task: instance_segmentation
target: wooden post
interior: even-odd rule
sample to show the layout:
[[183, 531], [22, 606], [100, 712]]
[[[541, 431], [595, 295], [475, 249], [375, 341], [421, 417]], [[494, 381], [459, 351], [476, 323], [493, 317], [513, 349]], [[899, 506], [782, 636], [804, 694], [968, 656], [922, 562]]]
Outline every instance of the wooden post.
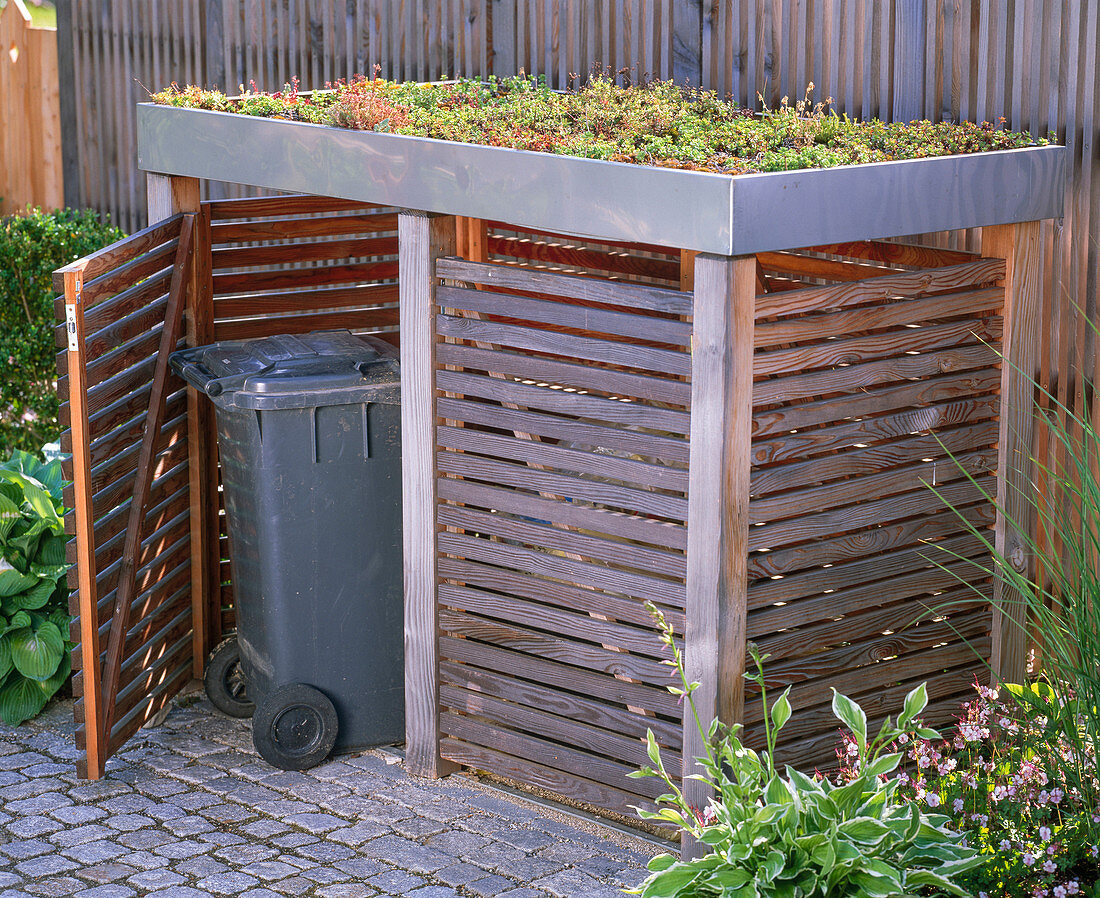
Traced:
[[516, 0], [490, 0], [489, 6], [491, 17], [491, 23], [489, 31], [490, 43], [489, 53], [491, 73], [499, 78], [503, 78], [517, 74]]
[[87, 397], [84, 314], [82, 301], [84, 273], [80, 270], [68, 270], [63, 274], [67, 332], [70, 417], [74, 490], [75, 539], [78, 564], [78, 608], [74, 609], [79, 618], [86, 770], [78, 768], [78, 775], [90, 779], [99, 779], [104, 775], [107, 749], [104, 731], [96, 577], [94, 519], [92, 500], [90, 442]]
[[[77, 118], [77, 92], [75, 88], [59, 90], [60, 137], [62, 160], [63, 201], [65, 206], [76, 208], [83, 207], [80, 167], [80, 147], [78, 141]], [[58, 0], [55, 4], [57, 12], [56, 46], [59, 84], [70, 86], [76, 84], [75, 55], [75, 36], [73, 0]]]
[[435, 260], [456, 253], [456, 218], [412, 211], [399, 213], [399, 269], [401, 380], [404, 590], [406, 729], [406, 758], [411, 774], [439, 778], [455, 768], [439, 755], [439, 689], [436, 542], [437, 473], [435, 461], [436, 393], [434, 383], [436, 343]]
[[[752, 399], [753, 331], [756, 284], [756, 264], [754, 256], [728, 257], [700, 254], [695, 261], [687, 565], [685, 657], [689, 679], [701, 683], [694, 700], [704, 728], [716, 717], [728, 724], [740, 722], [743, 716], [746, 631], [748, 520]], [[706, 747], [688, 708], [684, 708], [683, 789], [687, 801], [702, 810], [711, 797], [704, 784], [686, 777], [695, 771], [695, 758], [706, 754]], [[699, 847], [689, 838], [681, 845], [684, 857], [693, 857]]]
[[[220, 631], [220, 619], [214, 622], [212, 611], [220, 608], [220, 569], [217, 496], [217, 451], [214, 413], [208, 400], [188, 386], [188, 437], [193, 635], [193, 673], [201, 678], [212, 641]], [[186, 311], [186, 341], [189, 346], [204, 345], [213, 341], [213, 310], [209, 220], [201, 206], [198, 179], [151, 174], [147, 178], [148, 220], [152, 224], [181, 212], [198, 214], [191, 274], [188, 287]]]
[[[1042, 283], [1040, 225], [1039, 221], [982, 228], [982, 255], [1004, 259], [1006, 266], [997, 495], [999, 510], [995, 524], [995, 546], [999, 556], [1008, 560], [1016, 572], [1033, 578], [1034, 561], [1026, 539], [1031, 532], [1035, 489], [1031, 457], [1035, 410], [1034, 399]], [[991, 665], [995, 676], [1002, 682], [1022, 683], [1026, 675], [1028, 640], [1027, 604], [1023, 595], [999, 577], [994, 582]]]

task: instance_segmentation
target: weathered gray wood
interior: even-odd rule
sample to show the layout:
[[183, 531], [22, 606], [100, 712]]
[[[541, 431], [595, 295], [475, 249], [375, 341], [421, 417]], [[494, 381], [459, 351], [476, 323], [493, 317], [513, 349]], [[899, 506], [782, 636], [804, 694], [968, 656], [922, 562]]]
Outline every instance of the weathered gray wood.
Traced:
[[76, 37], [73, 5], [78, 0], [58, 0], [55, 4], [57, 12], [58, 82], [63, 86], [59, 93], [60, 105], [60, 135], [62, 155], [64, 201], [66, 206], [75, 208], [81, 205], [81, 177], [79, 133], [76, 91], [69, 88], [78, 83], [76, 76]]
[[924, 101], [924, 78], [926, 62], [926, 27], [925, 14], [926, 0], [895, 0], [894, 15], [893, 120], [903, 123], [923, 117]]
[[490, 48], [492, 73], [501, 79], [518, 73], [517, 61], [516, 0], [490, 0], [489, 7], [491, 18]]
[[417, 775], [435, 777], [444, 775], [450, 767], [439, 757], [438, 626], [436, 595], [436, 481], [435, 446], [436, 394], [433, 382], [437, 336], [435, 326], [435, 266], [437, 258], [455, 253], [455, 218], [415, 212], [402, 212], [399, 216], [401, 367], [403, 530], [406, 664], [406, 757], [410, 770]]
[[679, 83], [694, 86], [701, 86], [703, 82], [702, 48], [703, 32], [703, 0], [672, 0], [672, 79]]
[[[704, 726], [717, 717], [729, 725], [739, 721], [743, 710], [743, 677], [745, 643], [752, 395], [753, 323], [756, 288], [756, 266], [754, 257], [723, 258], [701, 253], [695, 260], [692, 371], [691, 460], [689, 475], [686, 662], [689, 680], [702, 683], [695, 695], [696, 708]], [[702, 810], [710, 798], [703, 784], [686, 776], [694, 772], [694, 760], [708, 751], [691, 712], [684, 708], [684, 794], [688, 802]], [[700, 847], [688, 838], [681, 848], [685, 856], [692, 856]]]

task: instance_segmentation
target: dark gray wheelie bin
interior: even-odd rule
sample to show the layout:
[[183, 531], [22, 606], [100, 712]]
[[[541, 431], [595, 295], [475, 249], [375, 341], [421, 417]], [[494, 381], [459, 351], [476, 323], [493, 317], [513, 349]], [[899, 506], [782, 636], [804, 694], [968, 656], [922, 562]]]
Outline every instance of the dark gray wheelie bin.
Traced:
[[190, 384], [204, 392], [215, 403], [237, 622], [237, 637], [216, 649], [206, 672], [207, 692], [218, 707], [237, 716], [253, 715], [253, 744], [268, 762], [283, 769], [305, 769], [321, 762], [334, 749], [351, 751], [404, 738], [403, 631], [399, 373], [396, 349], [379, 339], [338, 331], [218, 343], [174, 353], [172, 367]]

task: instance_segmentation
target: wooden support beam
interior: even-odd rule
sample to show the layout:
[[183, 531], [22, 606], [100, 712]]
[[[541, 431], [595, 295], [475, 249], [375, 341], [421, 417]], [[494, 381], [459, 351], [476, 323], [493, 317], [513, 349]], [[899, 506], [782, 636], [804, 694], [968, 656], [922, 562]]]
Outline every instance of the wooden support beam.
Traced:
[[[1005, 259], [1005, 299], [997, 494], [998, 512], [995, 525], [995, 546], [999, 556], [1008, 560], [1017, 573], [1033, 578], [1035, 561], [1028, 547], [1027, 535], [1031, 532], [1036, 487], [1031, 453], [1035, 422], [1035, 387], [1042, 285], [1040, 222], [1031, 222], [982, 228], [982, 256]], [[991, 665], [995, 676], [1002, 682], [1022, 683], [1026, 676], [1029, 635], [1026, 597], [999, 576], [994, 583]]]
[[104, 731], [98, 622], [98, 598], [95, 569], [95, 541], [92, 496], [90, 443], [87, 398], [84, 313], [82, 300], [83, 288], [83, 270], [66, 270], [63, 276], [68, 340], [68, 397], [70, 408], [74, 494], [75, 538], [78, 567], [78, 608], [74, 609], [79, 618], [80, 640], [80, 664], [84, 685], [82, 694], [85, 738], [85, 770], [78, 764], [78, 775], [91, 779], [99, 779], [104, 775], [107, 749]]
[[[188, 428], [193, 636], [193, 674], [202, 677], [207, 654], [220, 636], [221, 618], [220, 562], [217, 494], [218, 466], [215, 416], [208, 399], [188, 386]], [[179, 213], [195, 213], [194, 247], [186, 294], [186, 338], [188, 346], [205, 345], [214, 341], [210, 211], [201, 207], [199, 179], [151, 174], [147, 176], [148, 218], [151, 224]]]
[[[748, 528], [752, 394], [753, 335], [756, 287], [755, 257], [723, 257], [700, 253], [695, 262], [687, 564], [685, 657], [689, 679], [701, 683], [694, 700], [704, 727], [716, 717], [728, 724], [740, 722], [743, 716], [746, 633]], [[706, 746], [688, 709], [684, 708], [683, 791], [688, 802], [702, 810], [711, 797], [704, 784], [687, 778], [694, 771], [694, 759], [706, 754]], [[687, 838], [681, 847], [684, 857], [693, 857], [700, 847]]]
[[437, 337], [435, 325], [436, 259], [456, 253], [456, 218], [410, 211], [399, 214], [399, 276], [401, 351], [402, 456], [406, 726], [406, 758], [410, 772], [418, 776], [440, 777], [456, 768], [439, 757], [439, 639], [436, 555], [436, 393], [434, 382]]

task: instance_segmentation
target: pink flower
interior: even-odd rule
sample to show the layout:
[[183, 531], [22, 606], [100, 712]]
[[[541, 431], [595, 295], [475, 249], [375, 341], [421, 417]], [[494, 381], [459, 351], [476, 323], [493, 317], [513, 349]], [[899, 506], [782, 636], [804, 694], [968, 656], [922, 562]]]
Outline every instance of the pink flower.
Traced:
[[929, 807], [934, 808], [939, 806], [941, 802], [940, 796], [937, 793], [933, 792], [926, 795], [926, 800]]
[[1044, 841], [1049, 841], [1051, 837], [1052, 833], [1051, 829], [1046, 826], [1042, 826], [1039, 830], [1040, 838]]
[[1057, 787], [1051, 791], [1050, 796], [1051, 802], [1057, 805], [1061, 802], [1065, 794], [1062, 790]]
[[1050, 874], [1055, 872], [1057, 868], [1056, 864], [1052, 861], [1048, 859], [1043, 865], [1043, 869], [1046, 873]]
[[964, 805], [964, 801], [960, 798], [956, 798], [953, 803], [953, 808], [955, 813], [960, 813], [963, 809]]
[[1030, 867], [1034, 865], [1036, 858], [1029, 850], [1022, 855], [1022, 861], [1024, 865]]

